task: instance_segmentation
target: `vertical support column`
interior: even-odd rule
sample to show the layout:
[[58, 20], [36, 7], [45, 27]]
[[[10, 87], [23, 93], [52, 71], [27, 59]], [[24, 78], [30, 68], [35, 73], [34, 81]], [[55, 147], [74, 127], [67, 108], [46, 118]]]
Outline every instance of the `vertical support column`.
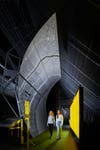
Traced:
[[29, 138], [30, 124], [30, 119], [29, 121], [30, 117], [30, 103], [27, 99], [25, 102], [25, 119], [27, 126], [27, 150], [29, 150]]
[[19, 124], [20, 122], [18, 120], [18, 132], [17, 135], [19, 139], [19, 133], [20, 125]]
[[29, 119], [26, 120], [27, 124], [27, 150], [29, 150], [29, 137], [30, 125]]
[[21, 119], [21, 144], [24, 144], [24, 140], [23, 131], [23, 119]]

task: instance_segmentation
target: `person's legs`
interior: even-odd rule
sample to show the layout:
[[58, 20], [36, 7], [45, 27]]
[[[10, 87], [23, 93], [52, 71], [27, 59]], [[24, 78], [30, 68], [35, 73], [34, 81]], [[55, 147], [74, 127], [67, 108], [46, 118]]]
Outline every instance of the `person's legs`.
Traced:
[[50, 135], [51, 137], [51, 126], [52, 125], [48, 124], [48, 127]]
[[60, 125], [59, 130], [59, 138], [61, 138], [62, 128]]
[[53, 124], [49, 124], [49, 126], [50, 138], [51, 138], [53, 131]]
[[57, 126], [57, 132], [56, 139], [60, 139], [59, 138], [60, 126]]
[[53, 124], [51, 124], [51, 137], [53, 133]]

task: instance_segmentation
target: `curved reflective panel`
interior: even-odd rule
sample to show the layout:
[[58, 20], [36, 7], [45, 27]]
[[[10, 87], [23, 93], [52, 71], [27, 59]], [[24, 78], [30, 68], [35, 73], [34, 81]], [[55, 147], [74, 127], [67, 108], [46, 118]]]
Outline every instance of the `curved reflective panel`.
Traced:
[[20, 105], [23, 116], [24, 114], [24, 102], [26, 99], [30, 100], [30, 118], [31, 132], [32, 136], [36, 136], [42, 132], [46, 129], [46, 121], [47, 117], [46, 112], [46, 100], [49, 92], [54, 85], [59, 79], [60, 81], [61, 75], [60, 62], [59, 53], [58, 40], [57, 31], [56, 14], [53, 14], [50, 18], [43, 26], [36, 35], [35, 37], [30, 44], [25, 54], [21, 65], [18, 86], [18, 90], [20, 102]]

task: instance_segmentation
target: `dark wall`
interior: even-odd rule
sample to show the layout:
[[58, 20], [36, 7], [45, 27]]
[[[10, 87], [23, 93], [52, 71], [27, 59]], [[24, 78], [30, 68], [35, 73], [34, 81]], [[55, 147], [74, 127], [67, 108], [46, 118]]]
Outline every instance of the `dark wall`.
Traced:
[[68, 92], [71, 98], [73, 97], [79, 85], [81, 85], [84, 89], [84, 121], [88, 122], [92, 120], [93, 122], [95, 119], [95, 115], [96, 115], [100, 114], [99, 107], [100, 109], [100, 82], [99, 78], [100, 74], [100, 60], [99, 55], [100, 41], [97, 35], [100, 34], [100, 27], [99, 29], [100, 24], [99, 20], [100, 16], [100, 9], [94, 5], [93, 6], [90, 2], [84, 1], [76, 1], [72, 1], [68, 3], [66, 2], [65, 2], [63, 7], [59, 13], [58, 11], [58, 23], [59, 43], [61, 60], [61, 64], [62, 78], [60, 82], [61, 86], [62, 85], [66, 92]]
[[74, 1], [70, 1], [69, 3], [65, 2], [63, 7], [62, 9], [58, 14], [58, 24], [59, 42], [61, 61], [61, 66], [62, 78], [60, 82], [60, 84], [69, 96], [72, 98], [77, 90], [77, 89], [80, 84], [83, 88], [83, 122], [82, 126], [83, 134], [83, 145], [84, 149], [86, 149], [94, 147], [98, 144], [98, 140], [95, 140], [97, 135], [99, 135], [100, 127], [100, 79], [99, 81], [100, 73], [100, 37], [99, 39], [100, 31], [100, 24], [99, 20], [100, 16], [100, 9], [97, 4], [95, 6], [93, 2], [91, 5], [90, 1], [77, 1], [78, 2]]

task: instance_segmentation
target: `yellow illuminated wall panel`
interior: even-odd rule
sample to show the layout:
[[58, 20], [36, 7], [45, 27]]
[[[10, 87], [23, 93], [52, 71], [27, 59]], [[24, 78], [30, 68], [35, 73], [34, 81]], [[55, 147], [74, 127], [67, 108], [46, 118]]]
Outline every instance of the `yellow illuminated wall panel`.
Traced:
[[70, 107], [70, 126], [73, 131], [74, 131], [75, 135], [79, 138], [79, 136], [80, 132], [79, 134], [80, 128], [80, 92], [79, 89], [73, 99], [73, 101]]

